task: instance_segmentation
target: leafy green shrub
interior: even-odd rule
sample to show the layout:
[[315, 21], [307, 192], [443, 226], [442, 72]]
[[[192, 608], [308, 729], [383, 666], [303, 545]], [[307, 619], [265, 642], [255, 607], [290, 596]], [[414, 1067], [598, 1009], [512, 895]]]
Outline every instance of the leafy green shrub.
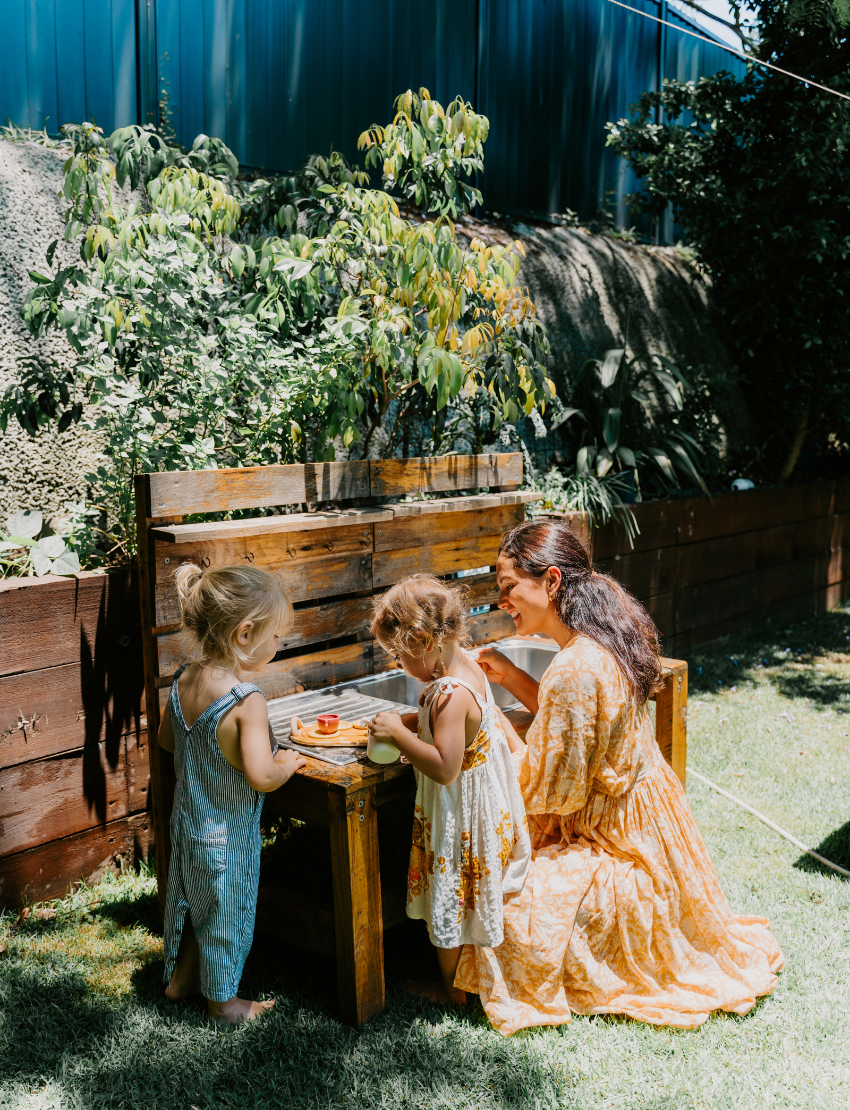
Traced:
[[[740, 80], [724, 72], [693, 82], [665, 81], [661, 91], [643, 93], [632, 107], [632, 117], [608, 125], [608, 144], [627, 160], [642, 183], [642, 191], [632, 198], [635, 208], [659, 219], [669, 206], [713, 279], [713, 296], [738, 355], [742, 385], [756, 428], [759, 465], [765, 477], [788, 479], [806, 442], [824, 456], [830, 443], [845, 446], [850, 437], [847, 371], [850, 360], [850, 136], [850, 102], [761, 66], [752, 66]], [[847, 5], [824, 0], [763, 0], [757, 6], [758, 56], [846, 95], [850, 92], [850, 46]]]
[[[33, 359], [24, 362], [0, 404], [0, 428], [14, 417], [31, 434], [80, 421], [104, 435], [104, 463], [86, 479], [103, 491], [114, 550], [133, 552], [132, 475], [144, 471], [333, 459], [338, 448], [368, 456], [378, 429], [392, 419], [383, 453], [396, 450], [396, 431], [414, 417], [437, 419], [451, 400], [464, 396], [486, 406], [490, 430], [544, 405], [555, 393], [543, 367], [549, 344], [530, 297], [515, 285], [522, 246], [460, 245], [450, 218], [404, 220], [388, 192], [363, 187], [365, 176], [339, 156], [310, 158], [298, 174], [283, 178], [239, 181], [236, 159], [221, 141], [200, 135], [189, 152], [170, 146], [152, 128], [126, 127], [106, 138], [90, 122], [63, 129], [74, 148], [65, 165], [66, 238], [79, 244], [81, 262], [50, 273], [36, 273], [21, 313], [34, 336], [53, 326], [63, 330], [77, 357], [71, 371]], [[457, 199], [471, 196], [450, 171], [456, 158], [466, 159], [465, 129], [471, 128], [472, 158], [480, 158], [487, 123], [456, 100], [447, 113], [430, 101], [440, 139], [453, 150], [439, 172], [421, 163], [429, 205], [433, 199], [432, 176], [454, 183]], [[130, 199], [113, 189], [113, 181], [134, 190]]]
[[373, 125], [358, 139], [358, 149], [366, 149], [366, 166], [380, 166], [385, 188], [400, 192], [407, 202], [408, 215], [413, 204], [426, 212], [456, 218], [482, 202], [482, 193], [467, 180], [484, 169], [483, 146], [489, 132], [489, 122], [485, 116], [476, 114], [469, 103], [458, 97], [445, 109], [431, 98], [427, 89], [421, 88], [418, 96], [409, 89], [395, 100], [396, 115], [392, 123], [384, 127]]
[[81, 570], [79, 543], [82, 521], [85, 517], [85, 506], [68, 504], [66, 516], [60, 521], [56, 521], [57, 528], [47, 527], [41, 510], [22, 510], [7, 518], [5, 533], [0, 532], [0, 578], [27, 576], [60, 575], [73, 575]]
[[552, 512], [564, 513], [573, 512], [587, 514], [590, 527], [595, 529], [612, 520], [618, 525], [623, 524], [629, 542], [633, 545], [634, 538], [639, 532], [636, 519], [631, 509], [623, 502], [633, 495], [627, 479], [621, 474], [616, 475], [608, 473], [600, 477], [591, 470], [565, 472], [554, 467], [548, 470], [540, 481], [535, 482], [536, 489], [543, 494], [543, 500], [531, 504], [533, 516], [546, 515]]
[[[673, 363], [659, 355], [636, 355], [628, 359], [625, 346], [606, 351], [601, 359], [586, 359], [572, 383], [573, 402], [577, 407], [563, 408], [554, 419], [553, 427], [576, 416], [580, 422], [576, 460], [576, 475], [590, 473], [601, 479], [613, 472], [654, 470], [668, 490], [681, 488], [683, 478], [686, 485], [698, 485], [706, 494], [708, 490], [699, 467], [698, 456], [703, 451], [698, 442], [686, 432], [675, 427], [661, 429], [654, 414], [665, 406], [680, 414], [684, 407], [684, 395], [690, 388], [686, 379]], [[627, 345], [629, 329], [627, 320], [625, 338]]]

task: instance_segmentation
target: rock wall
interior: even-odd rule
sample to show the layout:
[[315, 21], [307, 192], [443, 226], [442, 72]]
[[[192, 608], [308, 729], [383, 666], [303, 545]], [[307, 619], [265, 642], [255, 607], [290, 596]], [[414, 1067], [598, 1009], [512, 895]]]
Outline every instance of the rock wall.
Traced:
[[[54, 239], [59, 241], [53, 266], [73, 258], [72, 249], [62, 241], [64, 229], [61, 200], [62, 166], [68, 154], [27, 144], [0, 141], [0, 393], [14, 377], [18, 359], [32, 355], [67, 365], [74, 356], [64, 337], [54, 330], [37, 341], [31, 337], [18, 313], [31, 284], [29, 270], [47, 271], [45, 252]], [[51, 432], [32, 439], [12, 421], [0, 439], [0, 531], [4, 528], [7, 515], [21, 508], [39, 508], [47, 512], [60, 511], [67, 500], [78, 500], [86, 496], [86, 484], [82, 476], [93, 468], [98, 451], [97, 438], [91, 433], [73, 427], [61, 436]]]

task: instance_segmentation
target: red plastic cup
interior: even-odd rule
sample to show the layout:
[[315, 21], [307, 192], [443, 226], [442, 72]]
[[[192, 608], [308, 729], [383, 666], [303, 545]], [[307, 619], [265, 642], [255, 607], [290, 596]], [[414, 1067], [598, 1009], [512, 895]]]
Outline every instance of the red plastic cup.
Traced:
[[336, 714], [324, 714], [318, 716], [317, 722], [319, 732], [329, 735], [334, 733], [338, 730], [340, 717]]

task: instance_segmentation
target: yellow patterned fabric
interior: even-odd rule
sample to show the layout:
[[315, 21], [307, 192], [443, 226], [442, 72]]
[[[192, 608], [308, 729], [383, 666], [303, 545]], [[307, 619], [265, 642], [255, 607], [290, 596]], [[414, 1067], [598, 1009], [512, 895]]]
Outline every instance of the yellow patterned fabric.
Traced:
[[611, 654], [590, 639], [579, 635], [555, 656], [540, 685], [538, 713], [527, 736], [527, 749], [515, 756], [532, 839], [532, 861], [523, 889], [505, 898], [504, 941], [497, 947], [464, 947], [455, 982], [457, 987], [478, 993], [494, 1028], [506, 1035], [524, 1027], [568, 1023], [572, 1014], [621, 1013], [649, 1023], [687, 1028], [699, 1026], [715, 1008], [742, 1014], [775, 988], [784, 959], [764, 917], [733, 916], [680, 784], [656, 747], [648, 705], [638, 706]]

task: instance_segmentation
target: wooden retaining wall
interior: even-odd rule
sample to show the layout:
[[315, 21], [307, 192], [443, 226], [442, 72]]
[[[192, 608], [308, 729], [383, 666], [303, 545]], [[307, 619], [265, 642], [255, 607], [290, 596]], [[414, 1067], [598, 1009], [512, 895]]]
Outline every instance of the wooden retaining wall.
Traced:
[[831, 607], [850, 595], [850, 478], [771, 490], [755, 490], [634, 506], [640, 533], [631, 549], [623, 531], [609, 525], [592, 536], [593, 557], [597, 568], [616, 576], [645, 604], [663, 635], [663, 654], [686, 659], [690, 648], [768, 619], [791, 621]]
[[14, 579], [0, 582], [0, 907], [61, 896], [80, 877], [90, 881], [148, 854], [152, 841], [147, 795], [149, 784], [137, 573], [126, 568], [106, 575], [84, 573], [77, 578]]
[[[0, 905], [17, 906], [26, 901], [60, 896], [77, 879], [95, 880], [106, 870], [145, 856], [153, 843], [148, 803], [148, 757], [141, 654], [138, 588], [135, 572], [125, 570], [103, 575], [85, 573], [78, 579], [19, 579], [0, 582]], [[664, 655], [686, 658], [692, 646], [770, 618], [789, 621], [832, 606], [850, 594], [850, 480], [635, 506], [641, 532], [631, 550], [623, 532], [608, 526], [591, 536], [596, 565], [620, 578], [647, 606], [664, 635]], [[351, 677], [351, 657], [380, 669], [381, 659], [363, 654], [363, 643], [333, 647], [335, 608], [328, 604], [303, 613], [326, 623], [329, 647], [313, 659], [325, 682]], [[503, 615], [493, 612], [477, 617], [479, 638], [488, 640], [511, 630]], [[430, 540], [413, 517], [410, 547], [423, 552], [423, 565], [431, 566]], [[480, 605], [494, 602], [492, 578], [481, 576], [474, 601]], [[447, 573], [459, 552], [437, 548], [438, 573]], [[392, 560], [375, 553], [380, 581], [393, 581]], [[178, 645], [166, 633], [159, 642], [164, 657]], [[365, 608], [357, 622], [361, 639]], [[572, 517], [575, 528], [584, 531], [580, 518]], [[346, 611], [346, 628], [355, 615]]]

